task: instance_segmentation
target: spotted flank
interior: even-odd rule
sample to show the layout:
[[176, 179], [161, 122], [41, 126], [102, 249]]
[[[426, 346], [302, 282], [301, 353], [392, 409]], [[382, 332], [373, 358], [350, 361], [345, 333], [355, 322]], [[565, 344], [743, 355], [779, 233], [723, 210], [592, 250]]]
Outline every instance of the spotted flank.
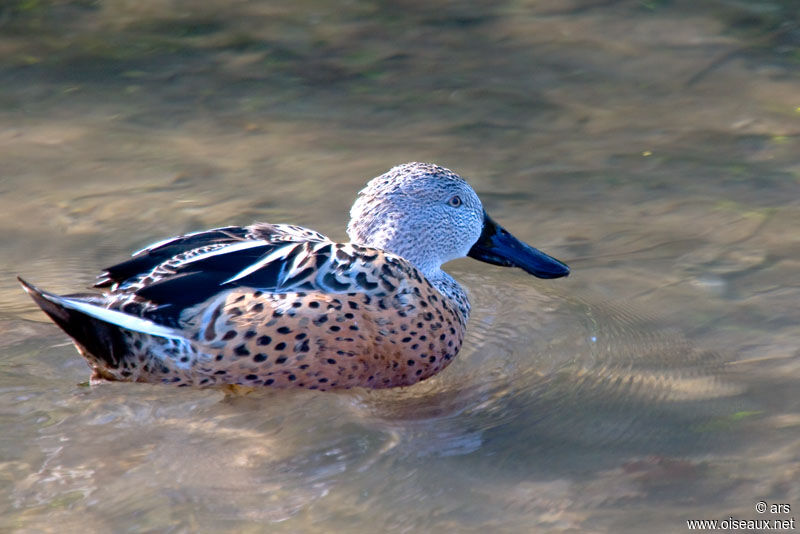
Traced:
[[489, 218], [472, 188], [454, 172], [432, 164], [410, 163], [396, 167], [371, 181], [359, 195], [351, 211], [348, 243], [336, 243], [315, 231], [292, 225], [260, 223], [245, 227], [224, 227], [161, 241], [135, 253], [130, 259], [106, 269], [98, 278], [99, 293], [57, 296], [19, 279], [25, 289], [52, 320], [70, 336], [93, 370], [93, 379], [166, 383], [184, 386], [242, 385], [325, 390], [358, 387], [383, 388], [410, 385], [440, 372], [455, 358], [462, 344], [470, 309], [465, 290], [440, 267], [443, 263], [466, 255], [496, 265], [515, 266], [543, 279], [565, 276], [570, 272], [563, 263], [521, 242]]

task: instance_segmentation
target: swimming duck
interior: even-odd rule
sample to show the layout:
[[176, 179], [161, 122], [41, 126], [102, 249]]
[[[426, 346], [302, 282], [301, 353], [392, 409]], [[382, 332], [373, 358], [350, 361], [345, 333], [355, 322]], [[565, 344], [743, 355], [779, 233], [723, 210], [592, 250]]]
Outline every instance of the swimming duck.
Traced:
[[336, 243], [320, 233], [294, 225], [259, 223], [244, 227], [232, 226], [184, 235], [150, 245], [123, 262], [106, 269], [95, 284], [103, 293], [58, 296], [19, 280], [38, 306], [72, 338], [93, 371], [92, 380], [158, 382], [186, 386], [236, 385], [327, 390], [356, 387], [381, 388], [412, 385], [441, 371], [453, 360], [461, 346], [471, 308], [465, 290], [440, 267], [450, 260], [467, 256], [495, 265], [518, 267], [539, 278], [557, 278], [570, 274], [565, 264], [516, 239], [487, 215], [477, 195], [464, 179], [445, 167], [423, 163], [406, 163], [371, 180], [359, 194], [350, 212], [349, 243]]

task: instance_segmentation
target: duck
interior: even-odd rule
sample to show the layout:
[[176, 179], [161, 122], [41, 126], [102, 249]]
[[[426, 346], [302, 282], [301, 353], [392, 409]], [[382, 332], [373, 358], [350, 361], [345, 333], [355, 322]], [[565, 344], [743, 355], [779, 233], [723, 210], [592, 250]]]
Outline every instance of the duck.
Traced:
[[110, 381], [148, 382], [187, 386], [299, 388], [322, 390], [411, 386], [442, 371], [454, 360], [462, 345], [471, 308], [466, 291], [441, 265], [458, 258], [469, 257], [494, 265], [518, 268], [540, 279], [566, 277], [571, 270], [564, 263], [514, 237], [487, 214], [476, 192], [462, 176], [436, 164], [413, 162], [394, 167], [369, 181], [355, 198], [347, 228], [348, 242], [335, 242], [319, 232], [295, 225], [260, 222], [247, 226], [229, 226], [182, 235], [155, 243], [132, 254], [130, 259], [107, 268], [99, 275], [93, 293], [55, 295], [18, 278], [24, 289], [47, 316], [69, 336], [92, 370], [91, 383]]

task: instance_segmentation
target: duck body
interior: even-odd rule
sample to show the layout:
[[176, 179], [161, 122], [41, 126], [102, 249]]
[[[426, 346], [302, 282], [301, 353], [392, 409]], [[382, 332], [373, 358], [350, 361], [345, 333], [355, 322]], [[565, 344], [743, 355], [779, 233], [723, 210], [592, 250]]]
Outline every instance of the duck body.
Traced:
[[[93, 370], [93, 380], [156, 382], [185, 386], [239, 385], [320, 389], [408, 386], [435, 374], [451, 363], [462, 345], [470, 309], [465, 291], [439, 267], [451, 258], [467, 255], [498, 265], [515, 265], [543, 278], [566, 276], [567, 266], [520, 242], [488, 218], [474, 192], [459, 176], [439, 166], [414, 163], [396, 167], [368, 184], [351, 210], [350, 243], [335, 243], [318, 232], [293, 225], [260, 223], [245, 227], [230, 226], [182, 236], [160, 242], [134, 254], [131, 259], [104, 270], [95, 286], [103, 293], [56, 296], [19, 279], [41, 309], [70, 336]], [[454, 213], [456, 232], [440, 215]]]

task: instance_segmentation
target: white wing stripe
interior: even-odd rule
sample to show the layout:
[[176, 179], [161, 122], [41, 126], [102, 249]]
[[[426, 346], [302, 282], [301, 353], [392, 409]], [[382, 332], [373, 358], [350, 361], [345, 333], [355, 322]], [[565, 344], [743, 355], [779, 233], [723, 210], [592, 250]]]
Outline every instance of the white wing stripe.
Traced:
[[[224, 285], [228, 283], [236, 281], [247, 276], [278, 259], [283, 258], [290, 253], [291, 250], [300, 245], [293, 242], [290, 246], [282, 246], [270, 254], [249, 266], [230, 278], [221, 283], [220, 285]], [[281, 267], [281, 272], [278, 277], [279, 283], [283, 280], [283, 272], [285, 269], [285, 265]]]
[[118, 326], [125, 329], [152, 335], [159, 337], [174, 339], [184, 339], [182, 335], [175, 329], [163, 326], [146, 319], [139, 318], [119, 311], [112, 310], [78, 300], [67, 298], [58, 298], [58, 302], [68, 308], [78, 311], [95, 318]]

